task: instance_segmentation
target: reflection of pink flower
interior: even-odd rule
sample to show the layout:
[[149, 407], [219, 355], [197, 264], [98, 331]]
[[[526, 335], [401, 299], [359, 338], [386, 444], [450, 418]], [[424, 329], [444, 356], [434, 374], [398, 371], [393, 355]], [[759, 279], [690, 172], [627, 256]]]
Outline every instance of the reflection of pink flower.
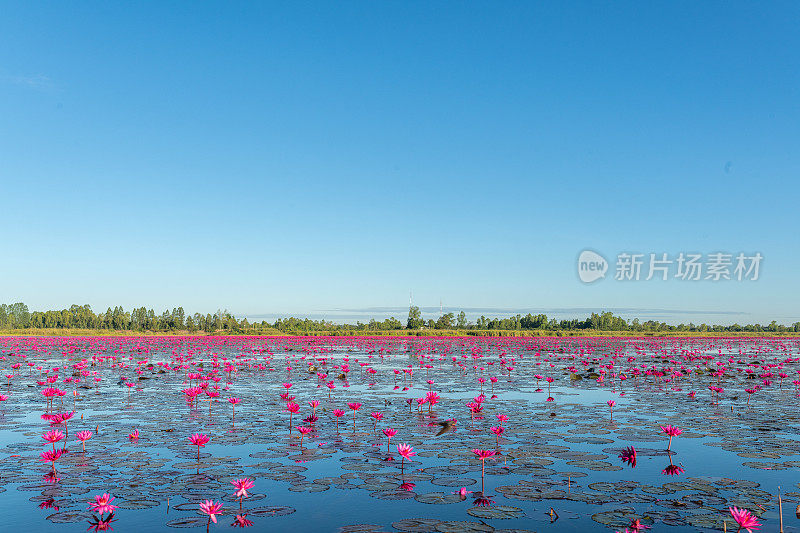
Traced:
[[55, 504], [55, 500], [52, 498], [49, 499], [44, 501], [39, 504], [39, 508], [42, 509], [51, 509], [59, 510], [60, 508]]
[[622, 452], [618, 457], [624, 462], [626, 462], [632, 466], [632, 467], [636, 467], [637, 457], [636, 449], [632, 446], [628, 446], [630, 447], [625, 448]]
[[233, 527], [241, 527], [239, 528], [249, 527], [253, 525], [252, 521], [246, 518], [246, 514], [242, 515], [236, 515], [233, 523], [232, 524]]
[[679, 475], [685, 471], [686, 470], [678, 466], [671, 464], [670, 463], [663, 471], [662, 469], [662, 474], [667, 475]]
[[477, 497], [473, 502], [474, 505], [481, 506], [491, 506], [494, 502], [495, 501], [487, 497]]
[[89, 520], [90, 526], [87, 530], [102, 531], [108, 531], [113, 529], [110, 524], [117, 519], [114, 518], [114, 514], [112, 511], [106, 518], [94, 516]]

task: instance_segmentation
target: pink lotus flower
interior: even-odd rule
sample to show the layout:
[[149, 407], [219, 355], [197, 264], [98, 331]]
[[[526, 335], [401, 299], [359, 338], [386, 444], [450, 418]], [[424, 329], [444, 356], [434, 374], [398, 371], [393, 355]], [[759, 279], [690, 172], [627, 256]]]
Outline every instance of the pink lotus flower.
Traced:
[[503, 433], [505, 428], [501, 427], [491, 427], [490, 430], [492, 432], [496, 435], [496, 442], [499, 448], [499, 438]]
[[340, 409], [333, 409], [333, 414], [336, 418], [336, 427], [337, 433], [338, 435], [339, 427], [339, 419], [346, 414], [345, 413], [344, 411]]
[[204, 502], [199, 504], [200, 511], [208, 515], [210, 521], [217, 523], [216, 515], [221, 514], [222, 508], [222, 503], [216, 503], [212, 500], [207, 500]]
[[384, 428], [383, 431], [384, 434], [387, 438], [387, 453], [389, 453], [390, 449], [389, 449], [391, 441], [391, 438], [395, 436], [397, 432], [398, 431], [392, 428]]
[[85, 452], [85, 441], [90, 439], [92, 437], [93, 433], [90, 431], [83, 430], [85, 431], [80, 431], [76, 433], [76, 437], [81, 443], [83, 452]]
[[671, 441], [674, 436], [678, 436], [682, 434], [682, 430], [676, 427], [669, 425], [665, 426], [660, 426], [661, 431], [669, 436], [668, 449], [668, 452], [671, 448]]
[[497, 452], [493, 450], [473, 449], [472, 451], [482, 463], [482, 494], [484, 491], [484, 486], [485, 464], [485, 460], [497, 454]]
[[413, 447], [404, 443], [397, 445], [397, 449], [398, 453], [402, 456], [401, 465], [401, 469], [406, 459], [410, 460], [417, 453], [413, 451]]
[[56, 460], [58, 460], [62, 455], [64, 451], [60, 450], [48, 450], [40, 454], [42, 461], [49, 462], [53, 464], [53, 468]]
[[742, 529], [746, 529], [748, 533], [752, 533], [752, 529], [760, 529], [761, 523], [759, 523], [754, 515], [745, 509], [740, 509], [732, 506], [729, 511], [739, 527], [739, 532]]
[[429, 414], [431, 414], [432, 407], [437, 404], [440, 400], [440, 396], [435, 392], [430, 392], [426, 393], [425, 400], [429, 405]]
[[208, 436], [204, 434], [195, 433], [188, 438], [192, 445], [198, 446], [197, 458], [200, 462], [200, 447], [204, 447], [210, 440]]
[[204, 434], [195, 433], [188, 438], [193, 445], [200, 447], [204, 447], [210, 440], [208, 436]]
[[356, 412], [361, 408], [362, 404], [358, 402], [352, 402], [347, 404], [349, 408], [353, 411], [353, 413], [354, 433], [356, 430]]
[[239, 498], [247, 498], [249, 495], [247, 490], [252, 488], [254, 485], [254, 481], [248, 478], [239, 478], [241, 479], [236, 479], [231, 482], [237, 490], [235, 496]]
[[115, 498], [105, 492], [103, 495], [97, 495], [94, 502], [91, 501], [87, 502], [91, 505], [87, 508], [102, 515], [107, 512], [111, 512], [119, 508], [111, 504]]
[[303, 426], [297, 426], [296, 428], [301, 435], [301, 447], [302, 449], [303, 442], [303, 438], [304, 436], [312, 431], [312, 428]]
[[55, 443], [60, 441], [64, 438], [64, 434], [58, 430], [53, 430], [43, 433], [42, 438], [49, 443], [51, 443], [55, 448]]
[[483, 461], [486, 459], [496, 455], [497, 452], [492, 450], [473, 449], [472, 451], [477, 457], [479, 459]]

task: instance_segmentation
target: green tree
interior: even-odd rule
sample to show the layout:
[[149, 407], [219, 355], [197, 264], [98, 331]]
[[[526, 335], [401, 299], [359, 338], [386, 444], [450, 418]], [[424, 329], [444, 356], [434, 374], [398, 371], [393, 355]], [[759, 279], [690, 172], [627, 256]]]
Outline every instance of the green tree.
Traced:
[[418, 306], [410, 306], [408, 318], [406, 327], [409, 329], [420, 329], [423, 325], [423, 321], [420, 310]]
[[455, 318], [454, 314], [451, 312], [443, 315], [436, 321], [435, 328], [438, 329], [452, 329]]

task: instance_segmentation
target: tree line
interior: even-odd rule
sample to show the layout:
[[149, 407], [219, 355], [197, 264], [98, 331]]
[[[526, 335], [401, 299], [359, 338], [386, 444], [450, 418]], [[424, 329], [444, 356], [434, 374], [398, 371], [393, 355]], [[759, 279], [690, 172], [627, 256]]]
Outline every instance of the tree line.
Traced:
[[411, 305], [406, 325], [406, 329], [431, 329], [496, 330], [520, 330], [565, 331], [587, 330], [608, 331], [660, 332], [800, 332], [800, 322], [796, 322], [789, 326], [777, 324], [776, 320], [767, 325], [754, 324], [710, 325], [703, 323], [698, 325], [693, 323], [673, 325], [651, 320], [642, 322], [637, 318], [629, 321], [610, 312], [593, 313], [585, 319], [572, 319], [560, 320], [549, 318], [544, 314], [528, 314], [524, 316], [520, 314], [505, 318], [488, 318], [482, 315], [474, 323], [466, 320], [466, 314], [462, 311], [457, 315], [451, 312], [442, 315], [436, 320], [431, 319], [423, 320], [419, 308]]
[[641, 322], [637, 318], [629, 321], [610, 312], [594, 313], [584, 319], [557, 320], [542, 314], [515, 315], [510, 317], [489, 319], [482, 315], [475, 322], [467, 320], [465, 311], [444, 313], [436, 319], [424, 320], [418, 306], [411, 306], [405, 324], [393, 317], [379, 321], [374, 319], [354, 324], [339, 324], [331, 321], [294, 318], [280, 318], [273, 322], [249, 322], [247, 318], [239, 319], [226, 310], [219, 310], [212, 314], [187, 314], [181, 306], [156, 314], [154, 310], [141, 307], [126, 311], [121, 305], [96, 314], [89, 305], [73, 305], [68, 309], [31, 312], [25, 303], [0, 304], [0, 329], [71, 329], [167, 332], [173, 331], [204, 332], [255, 333], [272, 330], [288, 333], [371, 331], [427, 330], [508, 331], [575, 331], [584, 330], [642, 332], [777, 332], [800, 332], [800, 321], [789, 326], [778, 324], [774, 321], [767, 325], [753, 324], [712, 325], [695, 323], [673, 325], [652, 320]]

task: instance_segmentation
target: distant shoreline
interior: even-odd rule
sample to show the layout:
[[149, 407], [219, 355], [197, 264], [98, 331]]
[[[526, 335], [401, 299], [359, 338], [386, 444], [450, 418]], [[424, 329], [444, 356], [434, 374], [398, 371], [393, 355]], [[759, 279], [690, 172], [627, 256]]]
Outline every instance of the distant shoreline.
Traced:
[[253, 332], [229, 331], [204, 332], [174, 331], [97, 330], [91, 329], [55, 329], [25, 328], [0, 330], [0, 336], [20, 337], [207, 337], [369, 337], [493, 337], [541, 338], [550, 337], [625, 337], [634, 338], [711, 337], [720, 338], [729, 337], [744, 338], [748, 337], [795, 338], [800, 337], [800, 332], [671, 332], [667, 331], [651, 332], [588, 330], [473, 330], [409, 330], [371, 331], [367, 330], [286, 332], [275, 329], [266, 329]]

